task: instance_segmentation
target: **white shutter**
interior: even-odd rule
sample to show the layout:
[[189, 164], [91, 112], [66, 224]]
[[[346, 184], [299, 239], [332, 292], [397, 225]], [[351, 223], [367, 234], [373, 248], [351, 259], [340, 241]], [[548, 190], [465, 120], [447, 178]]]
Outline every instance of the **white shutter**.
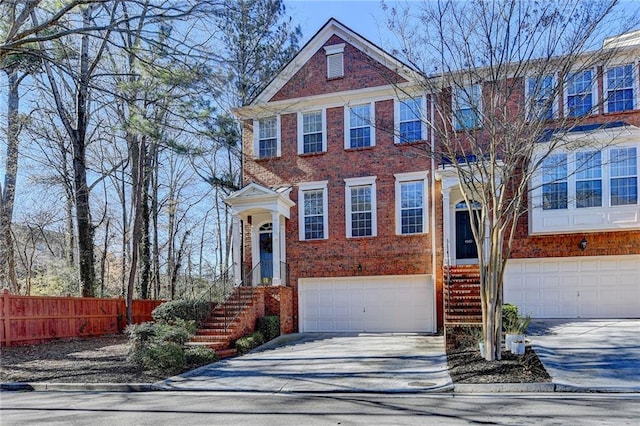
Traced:
[[344, 73], [343, 60], [343, 53], [327, 55], [327, 78], [332, 78], [343, 77]]

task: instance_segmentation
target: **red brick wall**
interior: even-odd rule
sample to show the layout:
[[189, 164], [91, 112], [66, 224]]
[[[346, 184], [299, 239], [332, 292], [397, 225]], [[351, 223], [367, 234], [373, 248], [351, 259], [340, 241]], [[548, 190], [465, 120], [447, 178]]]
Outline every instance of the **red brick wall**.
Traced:
[[[298, 203], [297, 183], [322, 180], [328, 180], [329, 239], [318, 241], [299, 241], [297, 205], [291, 209], [291, 217], [286, 223], [286, 233], [287, 261], [290, 266], [289, 283], [297, 290], [298, 277], [320, 277], [422, 274], [432, 274], [431, 235], [399, 236], [395, 235], [395, 173], [422, 171], [430, 171], [430, 159], [424, 154], [425, 144], [395, 145], [391, 133], [382, 131], [383, 126], [393, 126], [393, 99], [375, 102], [375, 116], [378, 127], [375, 147], [351, 150], [344, 150], [344, 112], [342, 107], [327, 109], [327, 153], [301, 156], [297, 155], [297, 116], [293, 114], [281, 115], [281, 134], [282, 156], [276, 159], [260, 160], [247, 159], [244, 172], [245, 183], [255, 181], [267, 186], [294, 185], [291, 195], [292, 200]], [[377, 216], [377, 237], [361, 238], [346, 238], [344, 178], [376, 176]], [[245, 147], [251, 146], [246, 155], [252, 155], [252, 123], [246, 122], [245, 127]], [[298, 321], [297, 291], [293, 292], [294, 322], [296, 329]], [[248, 244], [245, 248], [245, 255], [251, 252]]]
[[348, 90], [388, 85], [407, 81], [351, 45], [347, 43], [344, 50], [344, 77], [327, 80], [326, 52], [323, 47], [346, 42], [334, 35], [310, 59], [269, 101], [275, 101], [338, 92]]

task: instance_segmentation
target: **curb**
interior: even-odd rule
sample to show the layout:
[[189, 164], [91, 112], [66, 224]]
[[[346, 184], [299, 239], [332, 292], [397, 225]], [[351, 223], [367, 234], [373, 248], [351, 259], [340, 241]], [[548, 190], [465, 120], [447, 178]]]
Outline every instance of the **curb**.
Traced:
[[[499, 383], [487, 384], [483, 383], [469, 384], [452, 384], [430, 388], [417, 389], [412, 391], [404, 390], [383, 390], [375, 391], [362, 389], [350, 391], [346, 393], [368, 393], [396, 395], [403, 394], [467, 394], [514, 393], [640, 393], [640, 387], [583, 387], [565, 384], [558, 384], [550, 383]], [[184, 391], [193, 392], [256, 392], [255, 390], [247, 389], [216, 390], [203, 388], [198, 389], [172, 388], [165, 387], [160, 384], [141, 383], [54, 383], [38, 382], [34, 383], [12, 382], [0, 384], [0, 391], [7, 392], [53, 391], [62, 392], [118, 392], [122, 393], [145, 392], [162, 392], [173, 391], [180, 392]], [[321, 394], [338, 393], [345, 393], [343, 389], [338, 392], [332, 391], [289, 391], [285, 393]], [[264, 391], [272, 393], [274, 391]]]
[[34, 391], [61, 391], [65, 392], [80, 391], [109, 392], [147, 392], [157, 390], [152, 383], [61, 383], [49, 383], [45, 382], [31, 383], [26, 383], [16, 382], [14, 383], [4, 383], [0, 384], [0, 391], [13, 391], [17, 392]]
[[548, 393], [557, 391], [554, 384], [550, 382], [546, 383], [499, 383], [485, 384], [481, 383], [475, 384], [455, 384], [453, 387], [453, 393], [539, 393]]

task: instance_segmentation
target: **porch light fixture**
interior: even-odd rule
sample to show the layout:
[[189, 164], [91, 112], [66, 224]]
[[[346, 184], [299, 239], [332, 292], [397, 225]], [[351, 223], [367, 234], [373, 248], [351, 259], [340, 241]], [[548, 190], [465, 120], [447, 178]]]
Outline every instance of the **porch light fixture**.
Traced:
[[579, 246], [580, 250], [584, 251], [585, 250], [587, 246], [587, 242], [586, 237], [583, 237], [579, 244]]
[[357, 269], [358, 273], [361, 273], [362, 271], [362, 265], [360, 264], [358, 264]]

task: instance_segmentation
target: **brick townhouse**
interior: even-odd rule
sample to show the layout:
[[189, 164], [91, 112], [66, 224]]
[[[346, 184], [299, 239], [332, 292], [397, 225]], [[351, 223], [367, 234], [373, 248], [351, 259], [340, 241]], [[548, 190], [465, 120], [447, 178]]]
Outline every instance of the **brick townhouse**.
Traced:
[[[233, 259], [236, 284], [288, 285], [293, 288], [293, 322], [298, 331], [393, 332], [437, 332], [445, 322], [445, 267], [477, 264], [475, 245], [469, 237], [469, 216], [454, 173], [420, 152], [419, 145], [432, 143], [432, 136], [416, 111], [427, 111], [429, 96], [421, 91], [416, 74], [409, 67], [336, 20], [329, 20], [252, 103], [235, 111], [243, 126], [243, 188], [226, 199], [233, 213]], [[624, 83], [618, 104], [604, 102], [582, 130], [596, 136], [616, 132], [616, 143], [595, 157], [590, 173], [574, 173], [555, 185], [541, 183], [529, 198], [553, 201], [536, 203], [521, 222], [505, 277], [505, 299], [536, 317], [640, 317], [640, 206], [638, 198], [638, 180], [640, 140], [639, 67], [637, 52], [634, 59], [608, 68], [598, 67], [588, 71], [593, 100], [600, 99], [609, 79], [620, 74]], [[587, 187], [597, 191], [597, 200], [581, 205], [576, 193]], [[556, 167], [570, 167], [576, 152], [558, 152]], [[610, 164], [603, 159], [616, 157], [622, 160]], [[558, 101], [555, 113], [562, 113], [562, 102]], [[597, 126], [603, 116], [609, 126]]]

